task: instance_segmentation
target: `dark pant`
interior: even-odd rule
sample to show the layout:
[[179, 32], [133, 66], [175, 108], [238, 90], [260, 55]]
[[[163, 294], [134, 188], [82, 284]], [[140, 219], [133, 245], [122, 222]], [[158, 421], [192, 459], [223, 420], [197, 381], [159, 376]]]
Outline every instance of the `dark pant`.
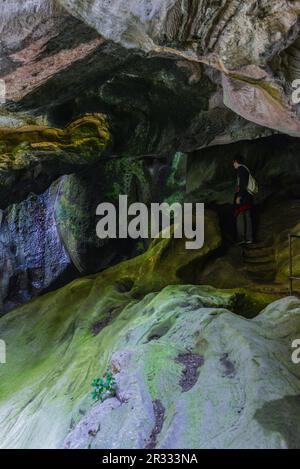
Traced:
[[236, 219], [237, 227], [237, 233], [238, 241], [253, 241], [253, 230], [251, 212], [250, 210], [247, 210], [237, 216], [237, 221]]

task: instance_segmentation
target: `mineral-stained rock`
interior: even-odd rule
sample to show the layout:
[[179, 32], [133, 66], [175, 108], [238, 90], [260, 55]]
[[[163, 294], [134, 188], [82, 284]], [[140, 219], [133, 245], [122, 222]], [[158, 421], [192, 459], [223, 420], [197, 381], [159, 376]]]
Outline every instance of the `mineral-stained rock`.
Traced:
[[1, 212], [0, 229], [0, 312], [2, 313], [14, 307], [27, 301], [49, 287], [53, 282], [63, 276], [71, 267], [71, 260], [61, 241], [55, 217], [54, 209], [60, 186], [59, 181], [54, 184], [44, 193], [38, 196], [32, 194], [29, 198], [19, 204], [11, 205], [8, 210]]
[[273, 201], [300, 197], [299, 187], [300, 167], [298, 156], [300, 149], [299, 139], [281, 135], [275, 135], [271, 137], [257, 139], [250, 141], [246, 140], [230, 145], [207, 148], [193, 153], [188, 156], [187, 167], [187, 199], [195, 201], [204, 201], [208, 204], [215, 204], [219, 205], [232, 204], [236, 179], [236, 174], [232, 165], [232, 158], [242, 155], [246, 164], [252, 172], [259, 184], [259, 192], [255, 198], [255, 204], [260, 205], [266, 202], [270, 197]]
[[[22, 144], [28, 144], [29, 149], [48, 150], [56, 149], [80, 153], [91, 153], [105, 149], [110, 140], [108, 125], [103, 115], [88, 115], [70, 124], [64, 129], [57, 129], [44, 126], [32, 126], [18, 127], [17, 129], [7, 128], [0, 128], [1, 148], [3, 155], [1, 159], [1, 169], [8, 169], [14, 165], [14, 161], [10, 161], [9, 157], [18, 151], [18, 146]], [[24, 158], [23, 164], [28, 164], [27, 159]], [[18, 161], [16, 161], [16, 169], [18, 169]], [[22, 160], [20, 156], [21, 161], [20, 164], [21, 167]]]
[[103, 41], [99, 35], [89, 28], [66, 13], [55, 0], [33, 0], [29, 2], [8, 2], [1, 0], [1, 15], [0, 26], [2, 49], [0, 53], [1, 77], [6, 83], [6, 100], [20, 99], [41, 86], [55, 75], [66, 70], [72, 63], [80, 63], [95, 51]]
[[245, 118], [258, 124], [294, 135], [299, 135], [300, 124], [291, 99], [292, 74], [287, 73], [287, 68], [293, 69], [293, 63], [281, 65], [275, 64], [273, 71], [269, 64], [273, 58], [296, 41], [299, 34], [299, 25], [300, 1], [274, 0], [271, 5], [267, 0], [258, 1], [252, 0], [246, 2], [235, 0], [216, 2], [209, 0], [190, 2], [185, 0], [153, 1], [119, 0], [112, 5], [104, 0], [91, 0], [84, 2], [77, 0], [59, 0], [70, 12], [94, 28], [104, 37], [128, 48], [136, 48], [151, 55], [160, 55], [197, 63], [205, 63], [223, 72], [224, 82], [225, 104]]
[[[209, 0], [194, 2], [183, 0], [130, 1], [120, 0], [113, 3], [100, 0], [61, 0], [59, 5], [51, 0], [35, 0], [23, 5], [0, 2], [3, 12], [0, 25], [4, 46], [0, 54], [0, 78], [7, 84], [6, 107], [18, 112], [25, 111], [32, 114], [47, 115], [54, 124], [68, 121], [85, 112], [105, 111], [115, 123], [115, 135], [122, 144], [115, 147], [118, 152], [137, 155], [142, 153], [169, 154], [178, 150], [192, 151], [214, 143], [230, 142], [271, 132], [252, 123], [298, 136], [299, 124], [296, 109], [291, 100], [295, 67], [294, 60], [285, 60], [285, 50], [297, 49], [298, 21], [300, 2], [274, 1], [271, 6], [266, 0], [243, 2], [239, 0], [216, 2]], [[287, 52], [287, 57], [294, 57], [293, 52]]]
[[[259, 2], [252, 0], [246, 3], [239, 0], [235, 0], [216, 2], [212, 0], [203, 0], [195, 2], [190, 2], [186, 0], [169, 0], [165, 1], [157, 0], [119, 0], [113, 3], [102, 0], [60, 0], [61, 5], [66, 6], [69, 11], [96, 29], [105, 37], [128, 47], [137, 47], [146, 51], [153, 51], [157, 47], [172, 43], [190, 52], [194, 49], [200, 55], [206, 55], [214, 53], [224, 60], [225, 65], [229, 64], [237, 67], [246, 63], [264, 64], [267, 57], [276, 53], [282, 45], [288, 44], [295, 36], [298, 30], [297, 17], [300, 6], [299, 1], [291, 2], [284, 0], [274, 1], [271, 5], [264, 0]], [[200, 21], [205, 18], [205, 23]], [[238, 38], [238, 43], [233, 42]]]
[[147, 248], [142, 240], [123, 239], [98, 239], [96, 231], [96, 227], [100, 217], [95, 214], [99, 204], [104, 202], [113, 204], [116, 209], [117, 217], [119, 217], [118, 207], [120, 194], [126, 194], [128, 203], [141, 202], [149, 205], [152, 195], [152, 190], [151, 186], [152, 178], [143, 161], [127, 160], [123, 158], [115, 161], [109, 159], [95, 166], [81, 174], [73, 174], [63, 178], [60, 187], [60, 194], [56, 201], [55, 208], [55, 218], [62, 241], [73, 263], [81, 274], [89, 274], [98, 272], [127, 258], [133, 257]]
[[[32, 195], [22, 203], [13, 205], [2, 213], [0, 254], [2, 261], [0, 265], [0, 312], [5, 312], [39, 294], [47, 289], [67, 283], [76, 276], [95, 273], [128, 258], [132, 257], [145, 250], [147, 246], [140, 240], [125, 239], [121, 240], [116, 239], [100, 240], [96, 234], [96, 208], [99, 203], [109, 200], [116, 203], [118, 195], [109, 192], [110, 183], [106, 184], [97, 179], [97, 172], [94, 177], [65, 176], [54, 183], [49, 190], [39, 196]], [[159, 289], [169, 284], [193, 281], [195, 273], [203, 266], [209, 257], [222, 243], [216, 215], [211, 212], [206, 212], [205, 235], [207, 240], [202, 249], [186, 251], [187, 238], [174, 239], [171, 231], [171, 239], [156, 239], [144, 254], [124, 265], [120, 286], [126, 278], [125, 285], [129, 282], [131, 290], [140, 295], [148, 291]], [[129, 201], [136, 202], [136, 190], [142, 187], [146, 180], [142, 180], [138, 183], [128, 186]], [[118, 176], [121, 183], [121, 173], [115, 172]]]
[[111, 142], [111, 137], [108, 124], [105, 116], [98, 114], [85, 116], [71, 123], [64, 129], [55, 128], [39, 125], [30, 125], [14, 128], [8, 127], [0, 128], [0, 208], [4, 208], [10, 203], [22, 200], [32, 191], [41, 192], [46, 189], [56, 178], [64, 174], [70, 173], [79, 167], [91, 165], [99, 160], [104, 151], [108, 149]]
[[[271, 299], [265, 294], [251, 292], [250, 274], [263, 275], [267, 266], [268, 280], [284, 281], [288, 272], [287, 231], [299, 232], [298, 144], [295, 139], [271, 135], [279, 132], [300, 136], [299, 109], [292, 101], [293, 80], [299, 77], [300, 0], [265, 0], [163, 0], [31, 0], [26, 2], [0, 1], [1, 14], [0, 87], [0, 209], [0, 304], [3, 312], [73, 278], [81, 276], [61, 289], [49, 292], [0, 317], [0, 338], [7, 346], [7, 364], [0, 367], [0, 447], [9, 448], [297, 448], [300, 444], [300, 370], [291, 360], [291, 344], [300, 334], [300, 300], [290, 296], [271, 304], [256, 317]], [[202, 249], [186, 250], [186, 239], [155, 239], [148, 248], [108, 242], [99, 243], [95, 235], [95, 208], [98, 202], [116, 201], [121, 193], [129, 195], [131, 201], [152, 201], [151, 182], [175, 152], [194, 153], [189, 159], [188, 195], [193, 201], [210, 203], [215, 211], [205, 210], [205, 243]], [[234, 152], [244, 153], [260, 184], [261, 221], [259, 230], [266, 243], [248, 247], [237, 258], [226, 226], [234, 183], [231, 161]], [[117, 381], [117, 396], [93, 405], [90, 395], [92, 378], [100, 377], [109, 365]], [[212, 287], [185, 285], [204, 283], [206, 278], [214, 285], [241, 282], [246, 287], [223, 292]], [[180, 169], [162, 197], [177, 200], [175, 178], [183, 185]], [[140, 251], [140, 255], [95, 273]], [[234, 146], [213, 147], [244, 140]], [[164, 179], [156, 177], [154, 191]]]
[[[115, 269], [112, 273], [78, 280], [60, 290], [43, 296], [0, 319], [1, 336], [7, 343], [9, 364], [0, 367], [0, 384], [1, 448], [144, 448], [148, 447], [167, 448], [299, 448], [299, 412], [300, 376], [299, 367], [291, 361], [291, 343], [300, 334], [300, 301], [290, 296], [270, 305], [256, 319], [248, 320], [230, 312], [235, 302], [235, 293], [216, 290], [210, 287], [188, 286], [169, 286], [159, 293], [151, 293], [140, 299], [134, 299], [128, 291], [120, 291], [113, 285], [122, 275], [122, 271]], [[117, 381], [117, 396], [93, 405], [90, 393], [91, 379], [103, 375], [108, 364], [111, 368]], [[181, 363], [184, 353], [199, 357], [197, 372], [191, 386], [184, 392], [182, 385], [190, 360]], [[96, 336], [93, 325], [108, 316], [112, 318]]]
[[[72, 174], [63, 176], [54, 182], [48, 190], [39, 195], [31, 194], [22, 202], [11, 205], [1, 212], [0, 225], [0, 311], [5, 312], [50, 288], [55, 288], [68, 282], [76, 276], [91, 274], [98, 272], [125, 259], [138, 255], [145, 251], [152, 240], [115, 239], [98, 239], [96, 229], [99, 218], [96, 214], [97, 207], [101, 202], [112, 203], [118, 208], [120, 194], [126, 194], [128, 203], [141, 202], [147, 205], [153, 200], [160, 201], [160, 197], [176, 195], [176, 185], [174, 180], [169, 188], [164, 186], [164, 176], [159, 180], [164, 190], [159, 187], [157, 177], [160, 167], [159, 162], [156, 166], [148, 165], [144, 160], [126, 159], [101, 159], [98, 163], [85, 168], [82, 174]], [[153, 243], [145, 257], [133, 265], [140, 267], [140, 273], [135, 268], [127, 275], [138, 290], [145, 278], [156, 288], [160, 288], [169, 282], [176, 283], [192, 276], [192, 267], [196, 261], [199, 269], [210, 253], [220, 246], [221, 242], [217, 218], [212, 213], [206, 212], [206, 235], [208, 239], [203, 249], [186, 252], [184, 239], [167, 239]], [[188, 273], [180, 272], [187, 267]]]

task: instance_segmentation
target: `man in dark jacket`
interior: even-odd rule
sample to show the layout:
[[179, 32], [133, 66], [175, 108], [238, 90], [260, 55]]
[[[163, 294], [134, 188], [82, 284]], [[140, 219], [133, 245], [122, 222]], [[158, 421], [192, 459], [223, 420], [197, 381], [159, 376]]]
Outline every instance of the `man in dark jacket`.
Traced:
[[235, 208], [234, 213], [236, 220], [238, 244], [240, 245], [245, 244], [253, 244], [253, 238], [252, 212], [253, 202], [253, 196], [248, 192], [249, 172], [248, 168], [244, 166], [242, 157], [238, 156], [233, 161], [233, 165], [237, 173], [237, 183], [235, 192], [234, 203]]

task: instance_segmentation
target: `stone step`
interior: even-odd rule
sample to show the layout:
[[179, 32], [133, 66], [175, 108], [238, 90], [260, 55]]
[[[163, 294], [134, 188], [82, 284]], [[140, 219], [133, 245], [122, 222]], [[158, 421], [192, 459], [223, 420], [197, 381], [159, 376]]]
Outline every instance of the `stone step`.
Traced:
[[256, 247], [252, 247], [252, 245], [248, 245], [244, 247], [243, 252], [245, 257], [253, 258], [254, 257], [262, 257], [273, 256], [274, 258], [274, 251], [273, 247], [260, 247], [262, 248]]
[[275, 263], [274, 254], [272, 255], [264, 256], [248, 257], [244, 257], [244, 260], [245, 264], [270, 264], [270, 263], [274, 265], [275, 268]]
[[263, 283], [270, 282], [274, 282], [274, 281], [276, 277], [276, 273], [274, 272], [262, 272], [262, 273], [258, 275], [258, 274], [249, 273], [249, 277], [254, 281], [257, 281]]
[[247, 272], [251, 273], [270, 272], [275, 272], [276, 274], [276, 266], [274, 262], [270, 262], [266, 263], [261, 263], [263, 264], [255, 263], [246, 265]]
[[264, 240], [266, 241], [261, 241], [253, 242], [253, 244], [246, 245], [247, 248], [252, 249], [273, 248], [273, 241], [269, 240]]
[[275, 251], [270, 241], [266, 241], [244, 246], [243, 252], [243, 256], [246, 269], [249, 276], [254, 280], [264, 282], [272, 281], [276, 278], [277, 268], [275, 258]]

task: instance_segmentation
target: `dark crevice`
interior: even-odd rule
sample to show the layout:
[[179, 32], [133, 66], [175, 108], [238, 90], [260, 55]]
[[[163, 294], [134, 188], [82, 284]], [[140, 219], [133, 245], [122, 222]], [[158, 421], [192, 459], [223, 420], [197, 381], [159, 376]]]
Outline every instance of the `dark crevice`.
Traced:
[[200, 372], [199, 368], [204, 364], [204, 357], [195, 353], [189, 352], [190, 353], [181, 354], [176, 358], [176, 362], [181, 364], [185, 366], [179, 383], [183, 391], [186, 392], [193, 388], [197, 381], [199, 377]]
[[152, 335], [148, 338], [148, 342], [159, 340], [161, 336], [160, 336], [156, 334], [153, 335]]
[[109, 324], [111, 320], [111, 316], [109, 316], [105, 318], [96, 322], [93, 324], [91, 329], [92, 331], [92, 335], [96, 336], [97, 335]]
[[223, 377], [234, 378], [236, 374], [236, 370], [235, 365], [229, 358], [229, 354], [228, 353], [224, 353], [220, 359], [220, 363], [221, 363], [224, 369], [224, 372]]
[[98, 335], [104, 328], [108, 326], [115, 317], [122, 311], [123, 307], [123, 305], [118, 305], [118, 306], [110, 308], [107, 312], [106, 316], [100, 320], [95, 322], [91, 327], [91, 331], [94, 336]]
[[158, 435], [162, 432], [163, 425], [165, 418], [165, 409], [160, 400], [156, 400], [154, 401], [153, 402], [153, 407], [155, 419], [155, 425], [152, 431], [148, 442], [145, 447], [145, 449], [152, 449], [156, 448]]
[[123, 293], [128, 293], [132, 290], [134, 285], [134, 281], [132, 279], [128, 278], [124, 278], [115, 282], [115, 287], [118, 292]]

